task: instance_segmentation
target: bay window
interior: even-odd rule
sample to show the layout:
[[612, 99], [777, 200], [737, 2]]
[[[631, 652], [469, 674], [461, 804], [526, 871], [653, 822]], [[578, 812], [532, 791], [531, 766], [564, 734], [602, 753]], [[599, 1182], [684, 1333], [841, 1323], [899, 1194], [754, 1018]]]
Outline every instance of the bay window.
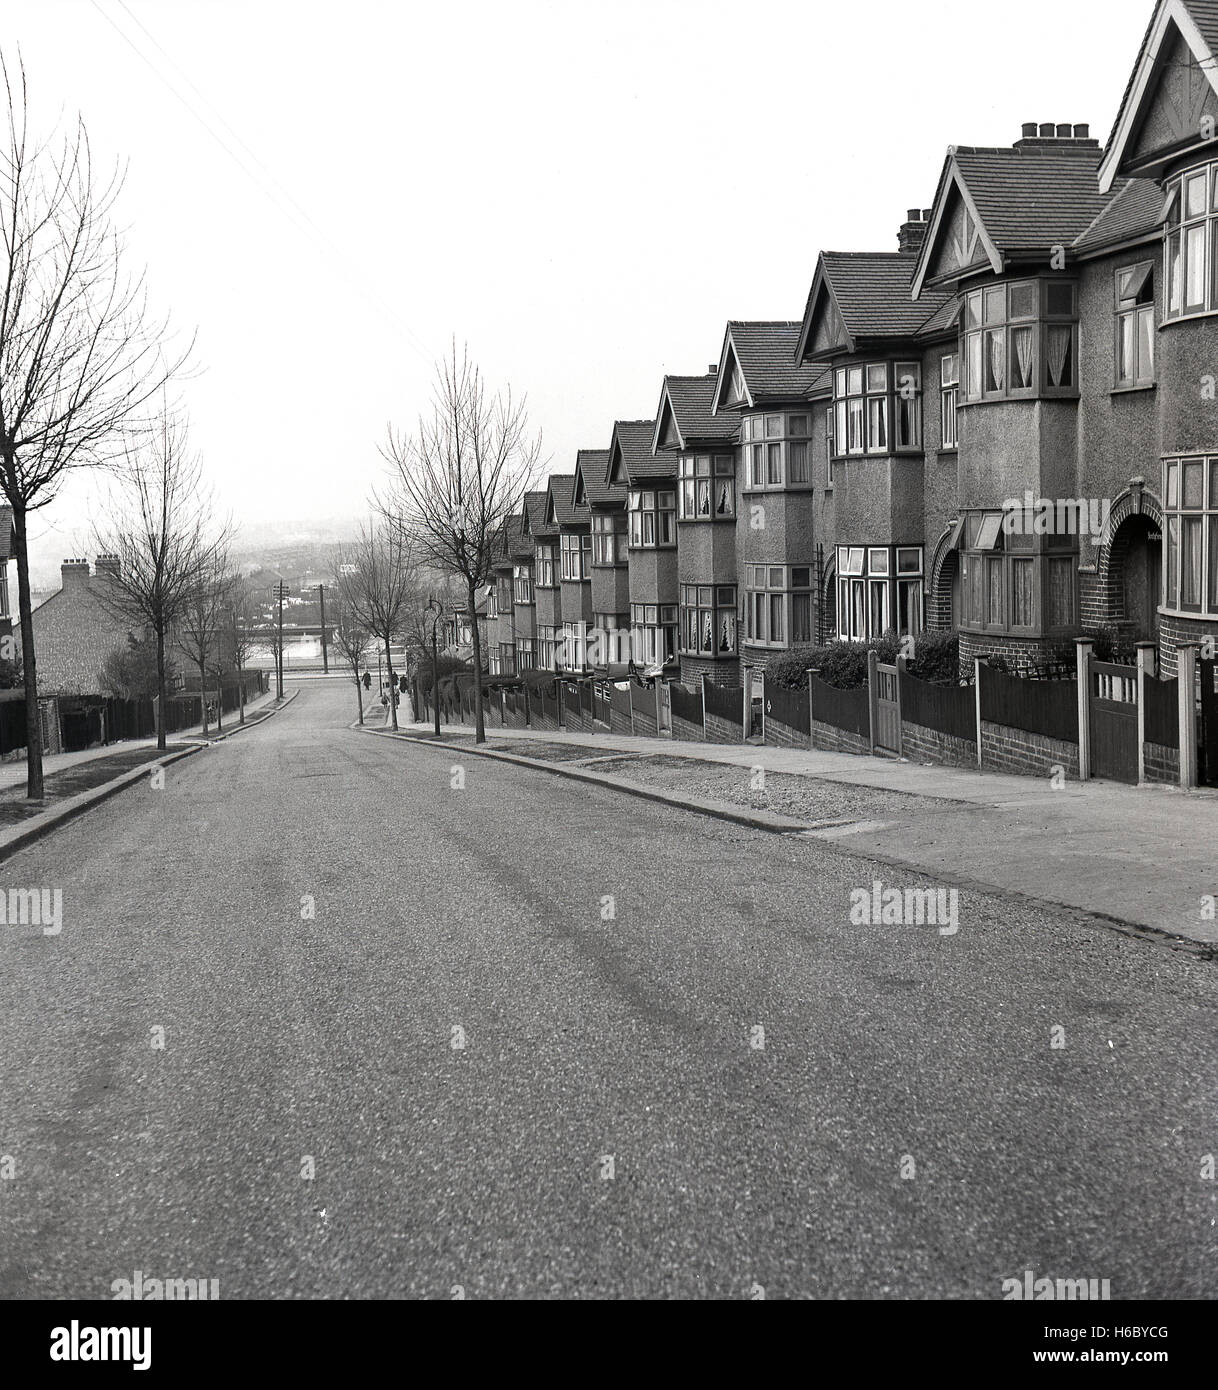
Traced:
[[636, 548], [656, 548], [676, 545], [676, 495], [675, 491], [633, 490], [629, 493], [629, 545]]
[[533, 603], [531, 566], [526, 563], [513, 565], [514, 592], [514, 603], [521, 605], [529, 605]]
[[1115, 329], [1116, 364], [1115, 379], [1117, 387], [1135, 387], [1152, 384], [1154, 379], [1154, 318], [1153, 265], [1150, 261], [1117, 270], [1115, 278], [1116, 312]]
[[854, 455], [920, 450], [922, 442], [921, 403], [921, 363], [908, 362], [884, 362], [838, 368], [834, 372], [834, 411], [831, 450], [836, 457]]
[[1184, 172], [1166, 183], [1165, 246], [1166, 286], [1165, 320], [1193, 314], [1218, 310], [1218, 255], [1215, 248], [1218, 235], [1218, 163], [1214, 162]]
[[560, 537], [561, 557], [561, 577], [563, 581], [582, 581], [590, 578], [591, 555], [591, 533], [563, 532]]
[[1068, 632], [1076, 626], [1077, 536], [1068, 533], [1037, 535], [1021, 528], [1007, 531], [1000, 511], [978, 511], [965, 514], [960, 557], [961, 593], [960, 626], [973, 631], [997, 632], [1017, 636], [1037, 636]]
[[736, 589], [734, 585], [716, 586], [682, 585], [680, 593], [680, 649], [682, 653], [713, 657], [734, 655], [736, 651]]
[[536, 661], [534, 638], [518, 638], [516, 643], [518, 672], [535, 669]]
[[810, 457], [811, 415], [806, 411], [788, 414], [769, 414], [746, 417], [742, 423], [743, 457], [745, 469], [745, 491], [811, 486]]
[[539, 545], [535, 545], [535, 566], [536, 570], [535, 587], [540, 588], [550, 588], [555, 587], [555, 551], [553, 545]]
[[592, 518], [592, 563], [597, 566], [625, 565], [627, 561], [627, 515], [625, 510], [611, 513], [595, 512]]
[[705, 455], [683, 455], [679, 460], [680, 487], [678, 494], [680, 520], [708, 521], [735, 517], [734, 485], [735, 463], [734, 455]]
[[1074, 282], [1047, 278], [1002, 283], [971, 292], [965, 298], [963, 348], [965, 378], [960, 384], [963, 399], [968, 402], [1077, 394], [1077, 294]]
[[512, 579], [506, 575], [497, 576], [497, 612], [502, 615], [511, 615], [513, 606], [513, 588]]
[[837, 630], [841, 640], [868, 641], [891, 631], [901, 636], [922, 631], [923, 549], [919, 546], [842, 546], [837, 549]]
[[661, 665], [675, 656], [677, 647], [678, 605], [631, 604], [631, 629], [633, 660], [644, 665]]
[[558, 669], [558, 662], [560, 631], [556, 626], [542, 624], [537, 627], [537, 663], [542, 669], [553, 670]]
[[581, 671], [587, 669], [588, 659], [588, 626], [586, 622], [563, 623], [559, 659], [560, 665], [564, 669]]
[[1163, 606], [1172, 611], [1218, 618], [1218, 457], [1167, 459], [1164, 464], [1164, 496], [1165, 548]]
[[812, 570], [810, 566], [765, 565], [747, 564], [745, 568], [746, 588], [744, 607], [745, 639], [753, 645], [784, 648], [812, 642], [812, 609], [811, 604]]

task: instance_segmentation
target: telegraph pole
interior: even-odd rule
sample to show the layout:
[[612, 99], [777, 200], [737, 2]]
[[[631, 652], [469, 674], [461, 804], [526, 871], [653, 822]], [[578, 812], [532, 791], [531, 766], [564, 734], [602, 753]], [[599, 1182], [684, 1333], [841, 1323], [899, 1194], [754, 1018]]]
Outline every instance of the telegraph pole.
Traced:
[[324, 591], [324, 583], [318, 585], [320, 606], [321, 632], [321, 645], [323, 661], [323, 673], [328, 675], [328, 657], [325, 610]]
[[287, 586], [282, 581], [275, 586], [275, 592], [278, 604], [278, 634], [276, 667], [277, 681], [277, 698], [282, 701], [283, 695], [283, 603], [286, 594]]

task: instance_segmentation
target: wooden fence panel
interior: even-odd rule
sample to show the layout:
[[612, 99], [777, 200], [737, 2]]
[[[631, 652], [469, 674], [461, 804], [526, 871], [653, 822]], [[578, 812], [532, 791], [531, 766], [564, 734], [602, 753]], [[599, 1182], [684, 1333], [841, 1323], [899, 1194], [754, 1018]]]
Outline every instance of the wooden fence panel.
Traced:
[[767, 682], [764, 695], [766, 720], [772, 719], [806, 734], [811, 732], [811, 719], [807, 685], [794, 689]]
[[1174, 678], [1166, 680], [1156, 679], [1148, 676], [1144, 682], [1144, 716], [1146, 741], [1170, 748], [1179, 748], [1178, 680]]
[[671, 682], [669, 686], [673, 716], [694, 724], [701, 725], [703, 717], [702, 696], [700, 687], [690, 687], [678, 682]]
[[968, 740], [976, 740], [976, 728], [975, 689], [971, 686], [947, 686], [924, 681], [903, 671], [900, 675], [901, 712], [903, 721], [922, 726], [944, 734]]
[[742, 692], [740, 687], [721, 687], [708, 680], [704, 684], [706, 713], [740, 726], [743, 726]]
[[1068, 742], [1078, 742], [1078, 701], [1077, 682], [1068, 680], [1050, 681], [1022, 679], [991, 668], [983, 662], [979, 666], [981, 683], [981, 720]]
[[867, 739], [870, 739], [870, 718], [869, 691], [867, 685], [851, 689], [842, 689], [827, 684], [813, 674], [810, 679], [813, 719]]

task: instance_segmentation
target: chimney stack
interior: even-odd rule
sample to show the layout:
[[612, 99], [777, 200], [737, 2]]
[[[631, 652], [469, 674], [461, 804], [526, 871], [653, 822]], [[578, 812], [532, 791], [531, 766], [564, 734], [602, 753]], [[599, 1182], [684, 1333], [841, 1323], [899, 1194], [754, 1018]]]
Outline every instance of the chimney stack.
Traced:
[[907, 220], [898, 228], [898, 251], [903, 252], [915, 252], [921, 249], [927, 232], [927, 213], [917, 208], [907, 209]]
[[90, 567], [87, 559], [74, 558], [63, 560], [61, 564], [61, 585], [65, 589], [72, 585], [88, 584], [90, 576]]
[[1066, 123], [1042, 123], [1024, 122], [1021, 127], [1021, 138], [1015, 142], [1014, 148], [1054, 148], [1068, 145], [1099, 149], [1099, 142], [1090, 138], [1090, 126], [1085, 123], [1074, 124]]
[[101, 553], [96, 556], [94, 567], [95, 575], [99, 576], [105, 574], [118, 578], [121, 573], [121, 567], [119, 557], [112, 553]]

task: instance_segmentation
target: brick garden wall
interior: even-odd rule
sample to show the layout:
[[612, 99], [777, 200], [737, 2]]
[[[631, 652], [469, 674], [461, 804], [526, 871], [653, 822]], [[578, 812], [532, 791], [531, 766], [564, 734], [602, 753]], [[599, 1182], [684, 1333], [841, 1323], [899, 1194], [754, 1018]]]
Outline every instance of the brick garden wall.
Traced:
[[672, 719], [672, 735], [674, 739], [679, 741], [700, 742], [704, 741], [704, 732], [701, 724], [686, 720], [673, 714]]
[[771, 746], [807, 749], [811, 747], [810, 736], [802, 731], [767, 716], [765, 723], [765, 745]]
[[1179, 750], [1154, 743], [1147, 742], [1144, 746], [1145, 781], [1149, 782], [1178, 784], [1180, 775]]
[[984, 769], [1048, 777], [1055, 765], [1063, 765], [1068, 776], [1077, 778], [1079, 773], [1078, 744], [983, 721], [982, 726], [982, 759]]
[[812, 725], [812, 746], [819, 750], [869, 755], [871, 751], [869, 741], [855, 733], [839, 729], [832, 725], [813, 720]]
[[705, 718], [706, 730], [705, 741], [711, 743], [726, 744], [739, 744], [743, 742], [743, 731], [741, 726], [708, 711]]
[[901, 733], [903, 756], [916, 760], [928, 761], [943, 765], [976, 767], [977, 757], [976, 740], [968, 740], [903, 720]]

